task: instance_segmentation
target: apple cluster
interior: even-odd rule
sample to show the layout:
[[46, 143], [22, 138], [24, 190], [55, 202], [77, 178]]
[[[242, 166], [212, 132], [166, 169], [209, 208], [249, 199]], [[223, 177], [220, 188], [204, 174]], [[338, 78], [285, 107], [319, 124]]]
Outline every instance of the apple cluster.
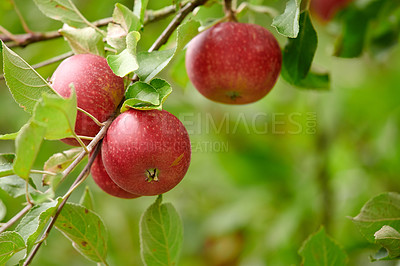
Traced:
[[[108, 194], [122, 198], [132, 198], [162, 194], [172, 189], [182, 180], [188, 169], [191, 157], [191, 146], [188, 134], [182, 123], [173, 115], [167, 111], [153, 110], [142, 111], [130, 109], [121, 114], [113, 121], [104, 137], [100, 153], [95, 158], [91, 168], [91, 174], [96, 184]], [[75, 89], [78, 107], [83, 110], [77, 113], [75, 129], [76, 135], [94, 137], [98, 132], [100, 127], [87, 113], [96, 118], [99, 122], [103, 122], [113, 115], [124, 96], [124, 83], [122, 78], [115, 75], [109, 67], [105, 58], [90, 54], [79, 54], [64, 60], [55, 71], [51, 79], [51, 83], [54, 90], [64, 97], [70, 97], [72, 87]], [[68, 138], [61, 140], [67, 144], [78, 145], [76, 140]]]

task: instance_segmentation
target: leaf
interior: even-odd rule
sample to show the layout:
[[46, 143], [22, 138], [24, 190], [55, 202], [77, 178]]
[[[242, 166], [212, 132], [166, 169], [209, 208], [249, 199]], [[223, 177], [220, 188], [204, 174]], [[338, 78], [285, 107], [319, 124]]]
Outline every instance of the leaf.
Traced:
[[123, 77], [132, 72], [138, 69], [139, 67], [136, 57], [136, 45], [140, 38], [140, 34], [135, 31], [128, 33], [126, 40], [126, 44], [127, 48], [117, 55], [111, 55], [107, 56], [107, 61], [110, 67], [114, 73], [118, 76]]
[[85, 190], [80, 200], [79, 204], [84, 207], [90, 210], [94, 210], [93, 206], [94, 206], [93, 196], [88, 186], [86, 186]]
[[388, 253], [388, 257], [383, 259], [394, 259], [398, 257], [400, 257], [400, 234], [397, 230], [390, 226], [384, 225], [381, 229], [374, 234], [375, 239], [377, 244], [381, 245], [382, 246], [386, 249]]
[[139, 31], [141, 28], [141, 23], [139, 17], [133, 13], [130, 9], [123, 5], [119, 3], [115, 3], [115, 8], [113, 14], [113, 21], [118, 24], [123, 28], [126, 33], [128, 33], [132, 31]]
[[318, 73], [310, 71], [304, 79], [300, 80], [298, 84], [296, 84], [297, 87], [302, 88], [308, 89], [329, 90], [330, 88], [330, 75], [327, 73]]
[[142, 110], [162, 109], [162, 104], [172, 91], [170, 84], [164, 80], [160, 79], [153, 79], [149, 84], [142, 82], [136, 82], [128, 87], [125, 96], [126, 100], [121, 108], [121, 113], [131, 108]]
[[70, 46], [72, 50], [75, 54], [85, 54], [89, 53], [101, 56], [105, 56], [103, 37], [103, 35], [91, 27], [80, 28], [82, 29], [70, 27], [68, 24], [64, 24], [63, 28], [59, 31], [62, 36], [66, 39]]
[[133, 12], [136, 17], [139, 18], [141, 25], [143, 25], [144, 21], [145, 13], [147, 6], [149, 0], [135, 0], [134, 3], [134, 7]]
[[0, 265], [5, 265], [6, 262], [16, 253], [24, 249], [25, 247], [24, 239], [21, 236], [21, 235], [16, 232], [12, 231], [7, 231], [0, 234]]
[[69, 239], [73, 242], [74, 248], [80, 252], [84, 256], [90, 260], [97, 262], [106, 262], [107, 246], [107, 233], [104, 224], [97, 214], [90, 210], [82, 206], [76, 205], [71, 203], [67, 203], [61, 212], [54, 226], [59, 230]]
[[56, 140], [72, 136], [74, 131], [76, 119], [77, 111], [77, 100], [75, 90], [73, 90], [69, 98], [62, 98], [44, 94], [42, 99], [38, 103], [34, 110], [33, 119], [46, 127], [45, 138], [51, 140]]
[[24, 60], [11, 50], [3, 43], [3, 60], [4, 76], [7, 85], [15, 101], [29, 113], [32, 113], [36, 104], [41, 98], [44, 93], [58, 95], [46, 81], [43, 77], [42, 77], [27, 63]]
[[295, 38], [298, 36], [299, 30], [299, 22], [300, 8], [300, 4], [301, 3], [296, 0], [289, 0], [286, 5], [286, 7], [284, 13], [274, 18], [273, 21], [272, 26], [276, 28], [276, 29], [280, 34], [289, 38]]
[[305, 78], [309, 72], [313, 59], [317, 46], [318, 41], [316, 32], [311, 22], [309, 14], [307, 11], [300, 13], [300, 30], [297, 38], [293, 39], [288, 39], [288, 42], [285, 47], [283, 52], [282, 71], [282, 77], [288, 82], [293, 85], [298, 85]]
[[[54, 173], [55, 174], [59, 174], [63, 172], [76, 158], [82, 151], [82, 148], [72, 148], [74, 149], [67, 150], [60, 153], [57, 153], [53, 155], [45, 162], [44, 167], [43, 169], [48, 172]], [[53, 179], [58, 179], [57, 176], [43, 174], [43, 185], [50, 185], [53, 187], [57, 187], [57, 181]]]
[[29, 179], [29, 174], [35, 160], [39, 151], [40, 147], [46, 132], [46, 127], [33, 120], [31, 120], [22, 127], [15, 141], [16, 149], [16, 158], [14, 162], [13, 169], [15, 174], [25, 179]]
[[200, 23], [193, 20], [191, 20], [179, 26], [177, 30], [177, 45], [175, 49], [164, 50], [160, 51], [146, 52], [141, 52], [137, 54], [137, 59], [139, 63], [139, 69], [134, 72], [140, 77], [139, 78], [145, 82], [149, 82], [154, 77], [167, 65], [178, 52], [182, 50], [185, 46], [192, 38], [198, 34], [198, 28], [200, 27]]
[[14, 174], [13, 167], [13, 162], [15, 158], [15, 154], [0, 154], [0, 177], [8, 176]]
[[386, 225], [395, 228], [400, 228], [400, 193], [388, 192], [379, 195], [369, 200], [362, 208], [359, 214], [355, 217], [352, 220], [367, 240], [372, 243], [375, 243], [375, 238], [374, 234], [384, 226]]
[[62, 199], [58, 198], [57, 200], [51, 202], [43, 203], [39, 205], [34, 206], [22, 219], [18, 226], [17, 226], [16, 230], [23, 238], [26, 244], [27, 248], [27, 255], [36, 243], [41, 234], [45, 228], [50, 219], [57, 209]]
[[183, 233], [182, 222], [177, 212], [171, 203], [162, 203], [162, 197], [160, 194], [156, 200], [145, 212], [142, 216], [140, 222], [140, 233], [141, 255], [143, 261], [145, 265], [177, 265], [178, 259], [182, 244], [183, 238]]
[[86, 20], [73, 3], [72, 0], [33, 0], [41, 12], [48, 17], [62, 22], [75, 27], [83, 27], [87, 24]]
[[7, 211], [7, 209], [5, 205], [1, 199], [0, 200], [0, 221], [1, 221], [5, 218]]
[[[8, 176], [0, 178], [0, 188], [4, 191], [10, 196], [15, 198], [25, 194], [26, 190], [26, 181], [23, 179], [15, 175], [11, 175], [13, 176]], [[33, 183], [29, 181], [28, 188], [28, 192], [34, 192], [34, 188], [32, 187]]]
[[340, 246], [333, 241], [325, 232], [324, 228], [322, 226], [319, 231], [311, 235], [303, 244], [298, 253], [302, 256], [302, 266], [329, 266], [346, 265], [347, 260], [347, 256]]
[[0, 140], [15, 140], [18, 135], [19, 132], [14, 132], [16, 133], [12, 133], [0, 135]]
[[370, 17], [366, 13], [361, 10], [354, 8], [350, 8], [345, 11], [342, 26], [342, 34], [335, 46], [335, 50], [334, 55], [338, 57], [346, 58], [350, 58], [357, 57], [361, 55], [363, 51]]
[[109, 23], [107, 27], [107, 33], [106, 40], [107, 44], [116, 49], [117, 53], [119, 53], [123, 51], [126, 47], [126, 37], [127, 33], [124, 30], [119, 24]]

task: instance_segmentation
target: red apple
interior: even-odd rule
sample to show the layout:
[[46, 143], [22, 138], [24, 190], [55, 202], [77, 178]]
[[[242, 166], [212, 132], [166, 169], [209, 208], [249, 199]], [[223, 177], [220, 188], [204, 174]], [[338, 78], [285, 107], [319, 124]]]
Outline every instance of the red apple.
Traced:
[[[73, 83], [76, 91], [77, 99], [77, 106], [94, 116], [98, 120], [102, 122], [106, 121], [113, 113], [124, 96], [124, 83], [122, 78], [115, 75], [109, 67], [105, 58], [91, 54], [78, 54], [67, 59], [62, 62], [55, 71], [51, 79], [52, 86], [62, 97], [69, 97], [71, 92], [70, 84]], [[96, 135], [100, 128], [91, 118], [82, 112], [78, 111], [76, 120], [75, 131], [77, 135], [93, 137]], [[71, 138], [61, 140], [67, 144], [79, 146], [78, 142]], [[90, 142], [85, 140], [86, 145]]]
[[91, 174], [96, 184], [105, 192], [111, 195], [116, 197], [128, 199], [140, 197], [139, 195], [136, 195], [128, 192], [124, 190], [117, 185], [112, 180], [109, 176], [104, 167], [102, 159], [101, 153], [99, 153], [94, 160], [94, 161], [91, 167]]
[[182, 179], [186, 173], [190, 163], [191, 155], [191, 146], [188, 134], [182, 123], [173, 115], [166, 111], [153, 110], [145, 111], [141, 111], [130, 109], [117, 117], [112, 123], [103, 140], [102, 153], [102, 157], [105, 168], [107, 172], [114, 182], [123, 189], [134, 194], [150, 196], [164, 193], [175, 187]]
[[233, 22], [226, 22], [217, 24], [201, 33], [191, 40], [188, 46], [186, 54], [186, 68], [191, 81], [198, 91], [206, 97], [214, 101], [229, 104], [244, 104], [254, 102], [264, 97], [273, 87], [279, 75], [281, 67], [281, 51], [278, 43], [274, 36], [266, 29], [258, 25]]
[[338, 11], [346, 7], [352, 0], [311, 0], [310, 7], [312, 12], [317, 15], [320, 19], [327, 22], [328, 21], [332, 19]]

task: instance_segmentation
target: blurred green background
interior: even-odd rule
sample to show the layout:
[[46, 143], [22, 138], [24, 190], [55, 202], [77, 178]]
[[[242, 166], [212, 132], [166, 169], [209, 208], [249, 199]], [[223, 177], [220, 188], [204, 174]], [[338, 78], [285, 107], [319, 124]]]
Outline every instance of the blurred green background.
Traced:
[[[193, 150], [191, 166], [185, 178], [176, 188], [165, 194], [164, 200], [174, 204], [181, 216], [184, 224], [184, 241], [180, 265], [275, 265], [299, 265], [302, 259], [297, 253], [303, 241], [323, 224], [327, 231], [348, 253], [350, 265], [371, 265], [369, 256], [377, 251], [377, 247], [368, 244], [348, 217], [357, 215], [363, 204], [370, 198], [382, 192], [400, 190], [400, 90], [400, 49], [397, 47], [378, 57], [368, 54], [356, 59], [342, 59], [331, 56], [337, 34], [336, 25], [323, 25], [314, 20], [319, 37], [319, 44], [314, 64], [331, 72], [331, 91], [299, 90], [280, 80], [268, 96], [256, 103], [242, 106], [230, 106], [211, 102], [200, 95], [188, 81], [184, 67], [184, 53], [178, 56], [160, 75], [173, 85], [174, 91], [163, 107], [180, 118], [190, 132]], [[74, 193], [70, 201], [78, 202], [85, 186], [89, 186], [94, 195], [96, 212], [103, 218], [109, 233], [109, 265], [141, 265], [138, 229], [140, 215], [156, 198], [144, 197], [132, 200], [122, 200], [106, 195], [89, 179]], [[60, 232], [54, 229], [32, 265], [93, 265], [76, 251]], [[30, 118], [13, 100], [3, 80], [0, 80], [0, 134], [15, 132]], [[28, 62], [34, 64], [69, 51], [66, 41], [58, 39], [13, 49]], [[57, 30], [62, 24], [44, 17], [31, 0], [15, 0], [31, 29], [35, 31]], [[91, 21], [111, 16], [115, 1], [97, 0], [74, 1], [85, 16]], [[13, 33], [24, 32], [9, 0], [0, 0], [0, 24]], [[147, 49], [171, 20], [173, 16], [145, 26], [139, 49]], [[40, 170], [49, 156], [70, 147], [58, 141], [45, 141], [35, 165]], [[247, 13], [240, 18], [242, 22], [254, 22], [270, 29], [284, 47], [285, 41], [271, 26], [270, 16]], [[15, 199], [0, 190], [0, 197], [7, 207], [5, 222], [21, 209], [24, 197]], [[221, 6], [217, 4], [196, 10], [196, 18], [204, 22], [223, 15]], [[57, 192], [62, 196], [82, 167], [82, 163]], [[13, 141], [0, 141], [0, 153], [14, 152]], [[285, 1], [250, 1], [252, 3], [272, 5], [282, 11]], [[160, 9], [173, 1], [150, 1], [149, 9]], [[57, 63], [38, 70], [45, 78], [50, 77]], [[133, 0], [118, 1], [129, 7], [133, 7]], [[394, 262], [375, 262], [374, 265], [395, 265]], [[10, 264], [18, 262], [16, 257]]]

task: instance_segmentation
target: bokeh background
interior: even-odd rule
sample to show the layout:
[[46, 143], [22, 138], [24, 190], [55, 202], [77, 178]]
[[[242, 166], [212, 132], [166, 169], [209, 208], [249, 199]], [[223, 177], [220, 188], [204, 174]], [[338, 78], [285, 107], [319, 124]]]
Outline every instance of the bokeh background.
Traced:
[[[323, 224], [327, 231], [348, 253], [350, 265], [372, 265], [368, 257], [376, 252], [378, 247], [368, 244], [348, 217], [356, 215], [368, 199], [382, 192], [400, 190], [400, 49], [396, 47], [380, 55], [367, 53], [356, 59], [342, 59], [331, 56], [340, 29], [333, 23], [328, 25], [313, 20], [320, 39], [314, 65], [330, 72], [332, 82], [330, 91], [297, 90], [280, 79], [269, 95], [257, 103], [241, 106], [230, 106], [211, 102], [200, 95], [189, 82], [184, 67], [183, 52], [159, 75], [173, 85], [174, 90], [163, 107], [180, 118], [190, 133], [193, 151], [191, 165], [185, 178], [176, 188], [164, 195], [164, 200], [173, 203], [180, 214], [184, 224], [184, 241], [180, 265], [200, 266], [205, 265], [300, 265], [301, 259], [297, 252], [304, 240]], [[141, 265], [138, 226], [141, 214], [156, 198], [144, 197], [132, 200], [117, 199], [107, 195], [98, 188], [90, 178], [75, 192], [70, 200], [77, 203], [86, 185], [92, 191], [95, 202], [95, 210], [103, 219], [108, 229], [109, 239], [109, 265]], [[93, 265], [76, 251], [60, 232], [54, 229], [32, 265]], [[3, 80], [0, 80], [0, 134], [15, 132], [30, 118], [13, 100]], [[13, 49], [28, 62], [34, 64], [69, 51], [66, 41], [58, 39]], [[63, 25], [42, 15], [31, 0], [15, 0], [31, 29], [35, 31], [57, 30]], [[115, 0], [83, 0], [74, 1], [85, 16], [91, 21], [111, 16]], [[0, 24], [13, 33], [24, 32], [10, 1], [0, 0]], [[145, 27], [139, 47], [140, 51], [147, 49], [173, 17], [172, 16]], [[59, 141], [45, 141], [35, 165], [38, 170], [52, 154], [70, 148]], [[286, 42], [271, 26], [271, 19], [268, 15], [245, 13], [239, 20], [260, 24], [271, 30], [283, 46]], [[0, 190], [0, 197], [7, 209], [6, 221], [21, 209], [25, 197], [13, 198]], [[222, 7], [217, 4], [196, 10], [196, 18], [204, 23], [223, 16]], [[274, 6], [282, 12], [285, 1], [254, 0], [249, 2]], [[62, 195], [82, 168], [84, 161], [56, 193]], [[0, 153], [14, 152], [13, 141], [0, 141]], [[150, 0], [149, 9], [159, 9], [173, 2]], [[50, 77], [57, 63], [38, 70], [44, 77]], [[120, 0], [122, 4], [132, 8], [133, 0]], [[394, 262], [375, 262], [374, 265], [395, 265]], [[17, 262], [17, 258], [10, 261], [10, 265]], [[40, 182], [40, 176], [35, 176], [35, 181]]]

